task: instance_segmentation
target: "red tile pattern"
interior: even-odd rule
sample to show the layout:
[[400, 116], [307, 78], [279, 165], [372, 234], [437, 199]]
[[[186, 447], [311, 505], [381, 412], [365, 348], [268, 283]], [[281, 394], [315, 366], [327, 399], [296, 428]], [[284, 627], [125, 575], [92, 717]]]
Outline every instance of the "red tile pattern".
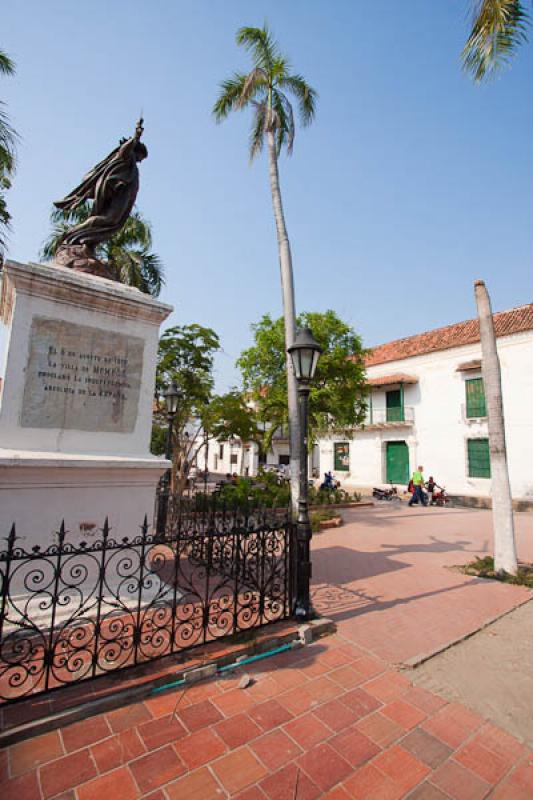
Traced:
[[[222, 800], [229, 797], [244, 800], [285, 800], [297, 794], [298, 800], [361, 798], [365, 800], [443, 800], [478, 800], [493, 792], [494, 800], [522, 800], [533, 795], [533, 752], [511, 736], [459, 704], [447, 702], [428, 691], [411, 685], [408, 679], [337, 634], [300, 652], [291, 653], [271, 665], [267, 660], [253, 673], [254, 690], [237, 688], [243, 669], [230, 678], [193, 687], [186, 701], [175, 692], [103, 714], [14, 745], [0, 754], [0, 795], [3, 800], [95, 800], [110, 797], [153, 800]], [[299, 686], [285, 676], [297, 673]], [[264, 679], [267, 693], [258, 689]]]

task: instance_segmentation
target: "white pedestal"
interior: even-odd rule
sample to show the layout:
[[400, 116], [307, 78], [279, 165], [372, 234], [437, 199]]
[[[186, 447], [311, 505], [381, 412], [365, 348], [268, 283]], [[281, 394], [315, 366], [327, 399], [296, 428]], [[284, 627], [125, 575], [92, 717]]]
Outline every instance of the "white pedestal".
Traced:
[[159, 325], [173, 309], [130, 287], [99, 277], [82, 274], [54, 264], [22, 264], [8, 261], [4, 268], [0, 308], [7, 344], [0, 370], [0, 538], [7, 536], [14, 522], [21, 547], [50, 545], [63, 519], [72, 543], [97, 537], [107, 515], [115, 538], [137, 535], [146, 513], [150, 526], [153, 521], [156, 484], [169, 462], [151, 455], [149, 450]]

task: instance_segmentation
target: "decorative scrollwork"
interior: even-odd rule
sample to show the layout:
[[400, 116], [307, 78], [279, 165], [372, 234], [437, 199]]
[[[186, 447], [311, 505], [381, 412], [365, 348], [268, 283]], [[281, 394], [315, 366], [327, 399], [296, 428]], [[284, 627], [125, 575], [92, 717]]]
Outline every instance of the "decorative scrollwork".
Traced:
[[263, 509], [230, 510], [213, 505], [202, 507], [196, 501], [173, 508], [173, 524], [162, 537], [150, 534], [146, 520], [138, 536], [115, 541], [106, 520], [100, 540], [76, 545], [68, 541], [68, 534], [63, 524], [55, 542], [47, 547], [34, 546], [29, 552], [18, 546], [14, 525], [9, 536], [7, 549], [0, 552], [0, 701], [8, 702], [170, 655], [216, 639], [282, 619], [290, 614], [290, 527], [285, 515], [268, 513]]

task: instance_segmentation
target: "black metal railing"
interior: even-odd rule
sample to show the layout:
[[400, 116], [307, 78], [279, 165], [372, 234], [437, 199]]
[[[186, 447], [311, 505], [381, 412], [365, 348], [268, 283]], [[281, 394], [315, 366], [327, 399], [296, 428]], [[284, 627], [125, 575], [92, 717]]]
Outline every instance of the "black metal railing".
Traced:
[[150, 533], [146, 518], [137, 536], [115, 540], [106, 519], [99, 540], [72, 544], [63, 524], [53, 545], [26, 549], [18, 545], [15, 525], [11, 529], [5, 550], [0, 551], [0, 701], [12, 701], [184, 651], [192, 647], [286, 618], [292, 611], [292, 529], [286, 514], [257, 509], [220, 508], [213, 498], [201, 508], [195, 499], [172, 505], [172, 523], [163, 536]]

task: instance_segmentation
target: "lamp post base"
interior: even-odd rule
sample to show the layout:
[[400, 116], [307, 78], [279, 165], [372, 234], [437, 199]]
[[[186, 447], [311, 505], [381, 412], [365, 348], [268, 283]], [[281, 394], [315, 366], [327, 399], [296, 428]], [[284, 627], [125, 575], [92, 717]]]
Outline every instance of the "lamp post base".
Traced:
[[318, 614], [311, 603], [307, 605], [301, 604], [297, 601], [293, 613], [296, 620], [301, 623], [311, 621], [318, 618]]
[[312, 573], [312, 568], [310, 550], [310, 543], [312, 536], [311, 527], [305, 502], [300, 501], [299, 518], [296, 527], [296, 562], [297, 566], [296, 581], [296, 595], [293, 615], [296, 619], [303, 622], [316, 618], [317, 614], [312, 605], [310, 594], [310, 584]]

